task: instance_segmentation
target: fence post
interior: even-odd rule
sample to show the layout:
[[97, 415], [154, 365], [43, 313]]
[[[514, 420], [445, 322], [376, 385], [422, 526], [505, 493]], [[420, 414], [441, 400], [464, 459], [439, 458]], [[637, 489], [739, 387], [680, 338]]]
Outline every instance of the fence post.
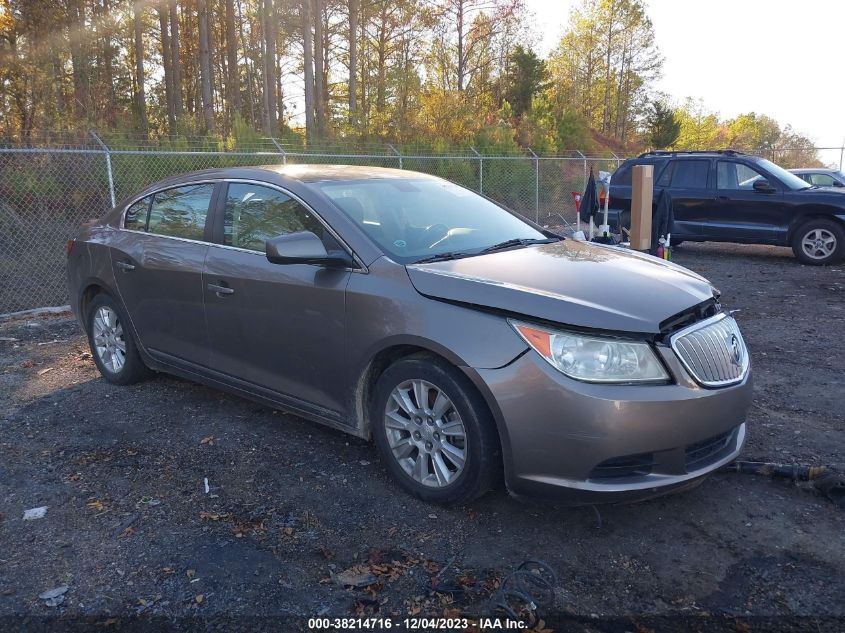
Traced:
[[270, 139], [273, 144], [279, 151], [282, 155], [283, 165], [286, 165], [286, 153], [282, 146], [277, 142], [275, 138], [271, 136]]
[[616, 169], [618, 169], [621, 161], [621, 158], [613, 152], [611, 150], [611, 153], [613, 156], [615, 160], [616, 164]]
[[483, 194], [483, 158], [481, 154], [472, 146], [469, 147], [475, 155], [479, 161], [479, 193]]
[[403, 158], [401, 154], [393, 144], [387, 143], [387, 145], [389, 148], [398, 158], [399, 169], [403, 169]]
[[109, 147], [97, 136], [93, 130], [91, 130], [90, 134], [103, 151], [105, 154], [107, 174], [109, 185], [110, 198], [112, 207], [116, 207], [116, 201], [112, 167]]
[[527, 149], [533, 158], [534, 159], [535, 167], [535, 222], [539, 224], [539, 158], [533, 150], [529, 146]]
[[845, 146], [841, 147], [840, 148], [840, 156], [839, 169], [841, 173], [843, 166], [843, 153], [845, 153]]
[[583, 170], [584, 186], [582, 187], [582, 191], [586, 187], [586, 183], [588, 178], [587, 165], [587, 159], [585, 155], [578, 150], [575, 150], [581, 157], [583, 161]]

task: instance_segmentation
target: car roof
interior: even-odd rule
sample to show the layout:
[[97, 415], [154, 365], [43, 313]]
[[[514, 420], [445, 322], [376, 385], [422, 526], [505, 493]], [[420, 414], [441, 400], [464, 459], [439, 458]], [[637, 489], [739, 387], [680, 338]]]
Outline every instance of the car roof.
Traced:
[[831, 174], [836, 173], [837, 170], [826, 168], [798, 168], [794, 169], [789, 169], [790, 172], [798, 174], [803, 173], [822, 173]]
[[158, 188], [181, 183], [209, 179], [244, 178], [273, 181], [278, 180], [270, 174], [281, 176], [281, 180], [292, 180], [304, 183], [382, 179], [436, 179], [435, 176], [413, 171], [381, 167], [326, 164], [312, 164], [276, 165], [216, 168], [184, 173], [156, 182], [153, 186]]
[[637, 158], [681, 157], [696, 156], [707, 157], [730, 156], [741, 156], [752, 160], [759, 159], [759, 157], [731, 149], [721, 149], [719, 150], [653, 150], [640, 154]]

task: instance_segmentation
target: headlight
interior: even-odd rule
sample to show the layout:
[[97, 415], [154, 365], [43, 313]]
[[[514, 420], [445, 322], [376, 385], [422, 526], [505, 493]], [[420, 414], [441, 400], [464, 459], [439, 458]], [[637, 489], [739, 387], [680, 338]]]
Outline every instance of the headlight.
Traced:
[[518, 334], [551, 365], [569, 377], [586, 382], [621, 383], [665, 382], [670, 378], [650, 346], [644, 342], [618, 340], [584, 335], [566, 331], [552, 330], [517, 321], [508, 321]]

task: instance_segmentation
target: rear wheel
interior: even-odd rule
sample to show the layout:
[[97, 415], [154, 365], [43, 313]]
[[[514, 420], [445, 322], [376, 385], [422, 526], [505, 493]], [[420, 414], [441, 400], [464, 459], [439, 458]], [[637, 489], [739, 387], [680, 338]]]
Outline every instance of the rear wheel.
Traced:
[[151, 373], [141, 358], [134, 340], [126, 325], [127, 321], [113, 299], [105, 294], [98, 294], [90, 303], [87, 319], [89, 343], [94, 362], [105, 379], [111, 383], [125, 385], [137, 382], [147, 377]]
[[840, 224], [833, 220], [820, 218], [808, 221], [797, 229], [792, 240], [792, 248], [795, 255], [802, 263], [812, 265], [825, 265], [839, 262], [845, 255], [845, 232]]
[[486, 405], [467, 378], [445, 362], [426, 358], [410, 358], [398, 362], [387, 369], [377, 382], [371, 409], [374, 440], [388, 469], [397, 481], [410, 493], [426, 501], [448, 504], [467, 503], [492, 488], [502, 470], [498, 436]]

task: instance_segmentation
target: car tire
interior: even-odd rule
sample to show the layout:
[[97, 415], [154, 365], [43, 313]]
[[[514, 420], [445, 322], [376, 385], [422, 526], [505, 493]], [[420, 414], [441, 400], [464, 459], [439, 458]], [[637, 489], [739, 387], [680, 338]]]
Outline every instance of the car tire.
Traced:
[[831, 219], [819, 218], [807, 221], [796, 229], [792, 241], [792, 248], [796, 257], [801, 263], [809, 265], [826, 265], [836, 263], [845, 257], [845, 232], [841, 224]]
[[113, 384], [126, 385], [138, 382], [148, 377], [151, 372], [144, 363], [138, 351], [136, 343], [130, 331], [126, 326], [128, 321], [123, 312], [109, 295], [101, 293], [95, 296], [88, 307], [86, 319], [89, 344], [94, 362], [104, 378]]
[[388, 470], [405, 490], [424, 501], [452, 505], [468, 503], [494, 487], [502, 473], [500, 444], [494, 421], [486, 404], [466, 376], [444, 361], [426, 357], [411, 357], [391, 365], [378, 379], [371, 402], [371, 418], [374, 441]]

